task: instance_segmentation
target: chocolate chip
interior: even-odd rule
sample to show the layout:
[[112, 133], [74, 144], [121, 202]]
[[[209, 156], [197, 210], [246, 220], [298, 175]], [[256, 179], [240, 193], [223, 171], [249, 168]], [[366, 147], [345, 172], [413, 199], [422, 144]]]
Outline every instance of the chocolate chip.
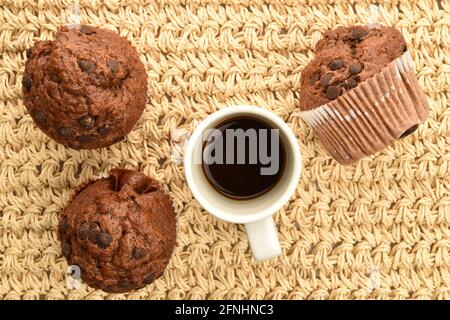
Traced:
[[355, 40], [359, 40], [368, 34], [368, 31], [365, 29], [361, 27], [357, 28], [356, 28], [351, 32], [350, 39]]
[[86, 35], [90, 35], [95, 32], [93, 30], [90, 26], [82, 25], [81, 24], [79, 31], [80, 29], [80, 32], [86, 34]]
[[326, 91], [326, 96], [329, 100], [333, 100], [337, 98], [340, 94], [342, 89], [337, 86], [329, 86]]
[[32, 48], [27, 48], [26, 51], [26, 56], [28, 59], [31, 58], [32, 54]]
[[100, 233], [98, 239], [97, 244], [100, 248], [105, 249], [109, 247], [112, 241], [112, 236], [108, 233], [104, 231]]
[[342, 68], [343, 67], [343, 63], [342, 60], [338, 59], [336, 59], [332, 61], [328, 65], [331, 70], [337, 70]]
[[105, 292], [114, 292], [115, 288], [113, 285], [108, 285], [104, 287], [103, 290]]
[[399, 138], [404, 138], [409, 135], [416, 131], [419, 125], [417, 124], [413, 126], [408, 129], [404, 132], [402, 134]]
[[312, 85], [317, 82], [320, 78], [320, 72], [316, 72], [318, 71], [315, 72], [311, 75], [309, 83]]
[[157, 272], [147, 274], [144, 278], [144, 282], [145, 284], [149, 284], [156, 280], [158, 278], [162, 276], [163, 274], [162, 270]]
[[147, 255], [147, 250], [146, 250], [143, 248], [134, 248], [132, 255], [133, 258], [136, 259], [140, 259]]
[[350, 74], [355, 75], [360, 73], [363, 69], [363, 68], [362, 64], [358, 63], [354, 63], [349, 66], [349, 70]]
[[144, 284], [149, 284], [153, 282], [157, 277], [155, 273], [151, 273], [147, 274], [144, 278], [143, 281]]
[[98, 224], [94, 223], [91, 223], [89, 227], [88, 236], [88, 240], [92, 243], [97, 244], [100, 234], [101, 233]]
[[41, 124], [45, 124], [47, 122], [47, 118], [45, 114], [42, 112], [38, 110], [34, 110], [31, 114], [32, 118], [37, 122], [35, 123]]
[[67, 231], [68, 227], [68, 220], [67, 216], [64, 216], [61, 220], [60, 225], [60, 229], [62, 233], [63, 231], [63, 233]]
[[105, 135], [111, 132], [112, 130], [112, 128], [106, 125], [106, 126], [101, 127], [97, 130], [99, 134], [104, 135]]
[[100, 232], [97, 230], [90, 230], [88, 234], [88, 239], [91, 243], [95, 244], [97, 243]]
[[120, 183], [120, 174], [112, 174], [114, 175], [110, 175], [110, 180], [112, 184], [112, 191], [120, 191], [121, 186]]
[[95, 120], [92, 116], [88, 115], [82, 116], [79, 120], [80, 125], [86, 129], [90, 129], [94, 127], [95, 125]]
[[50, 78], [53, 82], [60, 83], [61, 81], [58, 76], [59, 75], [53, 74], [52, 75], [51, 73]]
[[353, 78], [348, 79], [344, 84], [344, 87], [348, 90], [353, 88], [357, 86], [358, 85], [357, 81]]
[[118, 143], [125, 140], [125, 136], [121, 136], [117, 137], [116, 139], [114, 139], [113, 143]]
[[88, 143], [89, 143], [95, 140], [95, 137], [91, 135], [82, 135], [78, 137], [78, 141], [83, 144]]
[[90, 223], [89, 224], [89, 229], [93, 229], [100, 230], [100, 227], [98, 223], [94, 222]]
[[118, 281], [118, 286], [122, 288], [128, 288], [133, 287], [133, 285], [130, 279], [123, 278]]
[[78, 59], [78, 64], [81, 70], [89, 74], [93, 72], [95, 69], [95, 64], [92, 62], [91, 61], [82, 59]]
[[109, 68], [111, 69], [111, 71], [115, 72], [119, 71], [119, 63], [115, 60], [113, 59], [109, 59], [107, 63]]
[[81, 148], [79, 145], [71, 144], [67, 146], [70, 148], [76, 150], [80, 150]]
[[26, 92], [29, 92], [31, 88], [32, 84], [32, 81], [30, 76], [26, 73], [24, 73], [22, 80], [22, 85]]
[[60, 127], [62, 128], [58, 128], [57, 131], [61, 136], [67, 137], [71, 136], [73, 132], [71, 128], [65, 127]]
[[79, 228], [77, 232], [78, 238], [81, 240], [86, 240], [88, 238], [89, 232], [89, 228], [88, 224], [84, 223]]
[[326, 74], [321, 76], [320, 81], [320, 85], [323, 87], [327, 87], [330, 82], [333, 76], [333, 74], [331, 73], [326, 73]]
[[61, 251], [63, 256], [67, 259], [69, 259], [71, 255], [72, 251], [72, 250], [71, 246], [69, 242], [66, 241], [62, 243]]

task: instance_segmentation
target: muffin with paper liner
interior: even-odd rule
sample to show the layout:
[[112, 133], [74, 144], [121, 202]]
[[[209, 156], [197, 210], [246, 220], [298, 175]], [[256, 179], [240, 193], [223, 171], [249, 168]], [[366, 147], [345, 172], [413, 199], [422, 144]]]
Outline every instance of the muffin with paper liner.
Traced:
[[381, 27], [354, 26], [350, 27], [340, 27], [326, 32], [315, 48], [316, 56], [302, 71], [300, 101], [300, 115], [313, 129], [326, 150], [341, 164], [351, 164], [388, 146], [395, 140], [407, 136], [416, 130], [419, 124], [427, 119], [429, 112], [427, 100], [420, 88], [415, 74], [415, 70], [411, 55], [407, 50], [406, 43], [400, 32], [393, 27]]

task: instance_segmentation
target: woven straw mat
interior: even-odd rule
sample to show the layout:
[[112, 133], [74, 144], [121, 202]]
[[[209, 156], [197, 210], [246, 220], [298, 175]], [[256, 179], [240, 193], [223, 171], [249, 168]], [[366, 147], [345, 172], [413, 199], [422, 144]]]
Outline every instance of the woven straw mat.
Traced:
[[[419, 82], [428, 97], [431, 109], [430, 117], [415, 133], [353, 166], [341, 166], [327, 155], [308, 126], [300, 119], [297, 112], [301, 71], [313, 56], [313, 47], [324, 31], [340, 25], [368, 24], [370, 7], [368, 1], [315, 3], [283, 2], [274, 3], [225, 1], [211, 3], [200, 0], [191, 2], [127, 1], [116, 0], [79, 2], [82, 23], [114, 30], [131, 41], [148, 70], [149, 100], [143, 115], [126, 141], [104, 149], [79, 151], [69, 149], [51, 140], [34, 125], [23, 104], [21, 85], [26, 49], [39, 39], [52, 39], [59, 25], [67, 23], [69, 0], [0, 0], [0, 210], [0, 298], [5, 299], [389, 299], [450, 299], [450, 107], [450, 2], [423, 1], [380, 4], [378, 10], [380, 23], [397, 27], [403, 34], [414, 59]], [[286, 121], [298, 138], [303, 158], [302, 178], [291, 201], [275, 214], [282, 251], [281, 257], [258, 263], [252, 257], [243, 226], [220, 221], [203, 210], [193, 197], [186, 184], [181, 160], [184, 142], [195, 126], [208, 115], [229, 104], [251, 104], [272, 110]], [[116, 167], [140, 170], [168, 185], [178, 219], [177, 245], [172, 258], [163, 276], [154, 283], [140, 290], [125, 294], [108, 294], [82, 284], [81, 289], [68, 289], [66, 285], [67, 263], [61, 254], [56, 235], [59, 214], [67, 204], [74, 188], [91, 178]]]

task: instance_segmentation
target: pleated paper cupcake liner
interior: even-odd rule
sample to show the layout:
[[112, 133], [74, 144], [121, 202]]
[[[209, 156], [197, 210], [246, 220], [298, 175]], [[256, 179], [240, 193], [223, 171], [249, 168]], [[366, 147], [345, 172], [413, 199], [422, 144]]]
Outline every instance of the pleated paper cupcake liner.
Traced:
[[326, 150], [341, 164], [352, 164], [364, 157], [372, 154], [390, 145], [394, 141], [413, 132], [419, 124], [427, 119], [429, 112], [429, 106], [426, 98], [419, 86], [415, 73], [414, 63], [408, 50], [401, 56], [391, 62], [377, 74], [361, 83], [357, 87], [334, 100], [317, 108], [299, 113], [302, 117], [314, 130]]

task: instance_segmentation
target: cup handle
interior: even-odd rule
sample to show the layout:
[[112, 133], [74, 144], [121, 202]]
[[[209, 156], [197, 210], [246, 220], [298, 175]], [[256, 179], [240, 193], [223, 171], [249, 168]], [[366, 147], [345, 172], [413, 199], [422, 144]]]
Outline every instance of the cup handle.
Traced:
[[278, 238], [278, 234], [272, 215], [262, 220], [250, 223], [245, 224], [248, 239], [253, 255], [256, 260], [263, 260], [271, 258], [277, 256], [281, 254], [281, 250]]

